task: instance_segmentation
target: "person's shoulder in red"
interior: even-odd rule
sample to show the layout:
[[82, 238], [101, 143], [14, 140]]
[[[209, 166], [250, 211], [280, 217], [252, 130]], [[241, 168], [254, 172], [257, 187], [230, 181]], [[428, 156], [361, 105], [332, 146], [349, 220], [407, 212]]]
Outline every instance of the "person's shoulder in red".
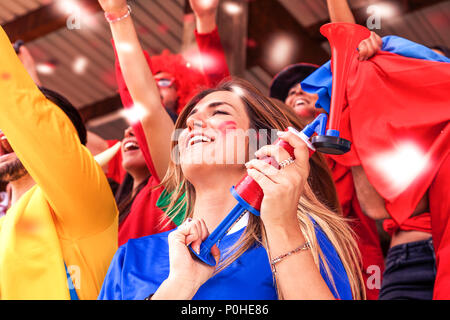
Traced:
[[172, 223], [164, 211], [159, 208], [156, 204], [164, 188], [155, 188], [159, 185], [159, 181], [153, 177], [150, 177], [146, 186], [139, 192], [134, 200], [128, 215], [122, 222], [119, 227], [119, 247], [129, 241], [128, 240], [168, 231], [173, 229], [176, 227], [174, 223]]

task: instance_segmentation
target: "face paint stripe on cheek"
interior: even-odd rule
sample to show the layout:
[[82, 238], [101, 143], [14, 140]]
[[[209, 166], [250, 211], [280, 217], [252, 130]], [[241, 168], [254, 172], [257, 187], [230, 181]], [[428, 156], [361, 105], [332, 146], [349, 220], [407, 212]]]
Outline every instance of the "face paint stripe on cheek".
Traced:
[[219, 131], [223, 132], [221, 133], [226, 133], [227, 130], [235, 130], [237, 129], [237, 125], [236, 122], [232, 121], [225, 121], [218, 127]]

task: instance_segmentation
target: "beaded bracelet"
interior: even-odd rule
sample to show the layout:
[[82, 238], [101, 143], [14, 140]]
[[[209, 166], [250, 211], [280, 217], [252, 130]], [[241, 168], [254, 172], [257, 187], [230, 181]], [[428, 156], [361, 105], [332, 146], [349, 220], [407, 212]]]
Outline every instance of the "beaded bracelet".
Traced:
[[285, 258], [301, 251], [307, 250], [311, 248], [309, 242], [305, 242], [303, 245], [285, 254], [281, 255], [278, 257], [272, 260], [271, 261], [272, 268], [274, 268], [276, 264], [283, 260]]
[[126, 14], [121, 17], [116, 17], [116, 15], [114, 14], [105, 12], [105, 16], [106, 20], [110, 23], [113, 23], [118, 22], [130, 16], [132, 11], [132, 10], [130, 6], [131, 5], [127, 5], [128, 11]]

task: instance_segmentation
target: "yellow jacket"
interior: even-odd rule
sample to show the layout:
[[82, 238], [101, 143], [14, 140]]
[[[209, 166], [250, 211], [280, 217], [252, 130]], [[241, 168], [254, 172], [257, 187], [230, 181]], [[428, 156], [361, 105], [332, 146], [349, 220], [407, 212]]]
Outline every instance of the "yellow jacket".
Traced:
[[16, 55], [5, 32], [0, 27], [0, 128], [4, 133], [16, 154], [36, 183], [0, 220], [0, 299], [70, 299], [69, 290], [64, 264], [68, 265], [79, 299], [96, 299], [100, 290], [111, 260], [117, 248], [118, 228], [116, 205], [105, 175], [90, 153], [80, 142], [75, 129], [71, 122], [60, 109], [45, 98], [29, 76]]

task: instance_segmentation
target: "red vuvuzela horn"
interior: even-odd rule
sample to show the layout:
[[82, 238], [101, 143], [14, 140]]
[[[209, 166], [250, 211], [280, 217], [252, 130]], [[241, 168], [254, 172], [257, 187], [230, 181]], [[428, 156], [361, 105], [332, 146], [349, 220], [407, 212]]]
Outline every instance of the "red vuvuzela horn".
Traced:
[[320, 152], [331, 154], [342, 154], [349, 151], [351, 145], [350, 141], [340, 138], [339, 128], [348, 77], [352, 60], [357, 53], [357, 48], [359, 44], [370, 36], [370, 31], [366, 28], [357, 24], [345, 23], [330, 23], [322, 26], [320, 31], [328, 40], [330, 44], [332, 55], [331, 65], [332, 71], [332, 93], [329, 117], [328, 129], [325, 136], [317, 136], [312, 139], [314, 147]]

